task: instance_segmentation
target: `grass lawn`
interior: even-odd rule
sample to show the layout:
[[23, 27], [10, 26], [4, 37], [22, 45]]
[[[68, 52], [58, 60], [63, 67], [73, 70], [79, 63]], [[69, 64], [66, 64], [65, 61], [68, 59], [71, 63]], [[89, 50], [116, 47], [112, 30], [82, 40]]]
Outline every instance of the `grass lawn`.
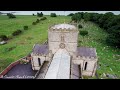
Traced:
[[106, 73], [111, 74], [113, 74], [118, 76], [119, 79], [120, 77], [120, 56], [117, 55], [120, 55], [120, 50], [116, 48], [111, 47], [106, 45], [105, 41], [105, 37], [106, 38], [108, 34], [105, 32], [95, 24], [91, 22], [86, 22], [86, 23], [83, 21], [80, 22], [83, 27], [83, 28], [79, 30], [87, 30], [88, 32], [88, 36], [83, 37], [79, 35], [79, 46], [93, 47], [96, 48], [97, 53], [98, 57], [98, 61], [99, 65], [98, 63], [99, 67], [98, 65], [99, 69], [98, 67], [97, 72], [100, 78], [105, 78], [107, 77], [103, 77], [103, 73], [108, 74]]
[[[49, 16], [45, 16], [47, 17], [47, 20], [42, 21], [36, 25], [32, 25], [32, 22], [37, 20], [37, 16], [15, 16], [18, 18], [12, 19], [8, 19], [8, 17], [6, 16], [0, 16], [0, 34], [11, 35], [12, 32], [17, 29], [22, 29], [24, 25], [28, 25], [29, 29], [27, 30], [23, 30], [23, 33], [22, 34], [15, 37], [8, 42], [8, 44], [2, 45], [0, 45], [0, 72], [4, 69], [12, 62], [18, 60], [18, 59], [23, 57], [30, 53], [32, 50], [34, 44], [39, 43], [43, 43], [47, 38], [47, 32], [49, 25], [56, 23], [63, 23], [65, 18], [66, 23], [67, 22], [70, 21], [70, 17], [66, 17], [62, 16], [54, 17], [53, 18]], [[12, 48], [12, 50], [9, 49]]]

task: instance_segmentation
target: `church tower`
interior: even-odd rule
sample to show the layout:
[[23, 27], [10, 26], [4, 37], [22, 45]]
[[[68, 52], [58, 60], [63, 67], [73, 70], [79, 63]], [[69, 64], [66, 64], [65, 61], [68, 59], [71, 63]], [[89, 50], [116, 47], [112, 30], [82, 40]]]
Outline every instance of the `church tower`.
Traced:
[[64, 48], [72, 55], [76, 52], [77, 48], [78, 31], [77, 27], [76, 27], [73, 25], [67, 24], [63, 23], [65, 24], [61, 24], [55, 25], [50, 27], [48, 31], [48, 38], [49, 50], [52, 51], [53, 55], [59, 48]]

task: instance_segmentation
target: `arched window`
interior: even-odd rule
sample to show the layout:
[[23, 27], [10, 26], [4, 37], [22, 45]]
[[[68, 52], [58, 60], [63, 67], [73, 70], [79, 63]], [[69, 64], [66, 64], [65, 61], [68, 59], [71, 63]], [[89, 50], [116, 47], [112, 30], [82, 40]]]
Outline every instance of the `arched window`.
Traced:
[[61, 36], [61, 41], [64, 42], [64, 36]]
[[40, 67], [41, 66], [41, 62], [39, 57], [38, 59], [38, 63]]
[[85, 62], [84, 70], [88, 69], [87, 68], [87, 62]]

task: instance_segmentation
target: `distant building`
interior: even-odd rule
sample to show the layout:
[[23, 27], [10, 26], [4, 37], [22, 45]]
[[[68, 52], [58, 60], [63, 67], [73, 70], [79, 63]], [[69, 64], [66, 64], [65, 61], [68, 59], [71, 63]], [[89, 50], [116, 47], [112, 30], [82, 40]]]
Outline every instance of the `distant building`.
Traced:
[[78, 45], [78, 34], [79, 32], [77, 27], [73, 25], [69, 24], [57, 24], [59, 25], [54, 25], [49, 27], [48, 34], [48, 44], [43, 45], [35, 44], [33, 48], [33, 52], [31, 53], [32, 59], [31, 61], [32, 65], [32, 69], [35, 70], [39, 70], [45, 61], [47, 61], [51, 62], [51, 63], [48, 69], [46, 74], [45, 75], [44, 79], [73, 79], [78, 78], [78, 79], [82, 77], [83, 76], [94, 76], [96, 71], [97, 65], [97, 57], [96, 50], [95, 48], [81, 47], [77, 47]]

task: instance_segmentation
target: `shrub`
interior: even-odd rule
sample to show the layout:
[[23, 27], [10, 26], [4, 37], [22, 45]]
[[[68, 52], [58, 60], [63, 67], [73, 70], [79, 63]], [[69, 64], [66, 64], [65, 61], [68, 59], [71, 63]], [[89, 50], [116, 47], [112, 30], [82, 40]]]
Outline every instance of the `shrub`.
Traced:
[[87, 35], [88, 35], [88, 31], [87, 31], [83, 30], [85, 31], [80, 31], [80, 35], [84, 36]]
[[10, 18], [16, 18], [16, 16], [10, 13], [9, 13], [6, 15]]
[[24, 26], [24, 28], [23, 26], [24, 30], [28, 30], [28, 26]]
[[38, 18], [39, 17], [43, 17], [43, 13], [41, 12], [42, 13], [37, 13]]
[[8, 37], [5, 35], [0, 35], [1, 40], [3, 41], [4, 40], [8, 40]]
[[82, 26], [80, 23], [78, 26], [79, 29], [83, 27]]
[[81, 14], [77, 13], [76, 13], [71, 17], [72, 21], [77, 22], [78, 22], [82, 19]]
[[39, 23], [41, 21], [38, 19], [37, 18], [36, 23]]
[[58, 16], [54, 13], [50, 13], [52, 14], [49, 16], [53, 17], [57, 17]]
[[9, 37], [8, 35], [8, 39], [12, 39], [13, 38], [11, 34]]
[[5, 52], [7, 52], [11, 51], [17, 47], [15, 46], [11, 46], [13, 47], [9, 47], [5, 48]]
[[31, 14], [34, 16], [35, 16], [35, 14]]
[[36, 25], [36, 22], [33, 22], [32, 25]]
[[12, 35], [15, 36], [20, 34], [21, 33], [23, 32], [21, 30], [17, 30], [13, 32]]
[[43, 17], [39, 20], [46, 20], [48, 18], [45, 17]]
[[73, 16], [75, 14], [71, 13], [66, 16]]

